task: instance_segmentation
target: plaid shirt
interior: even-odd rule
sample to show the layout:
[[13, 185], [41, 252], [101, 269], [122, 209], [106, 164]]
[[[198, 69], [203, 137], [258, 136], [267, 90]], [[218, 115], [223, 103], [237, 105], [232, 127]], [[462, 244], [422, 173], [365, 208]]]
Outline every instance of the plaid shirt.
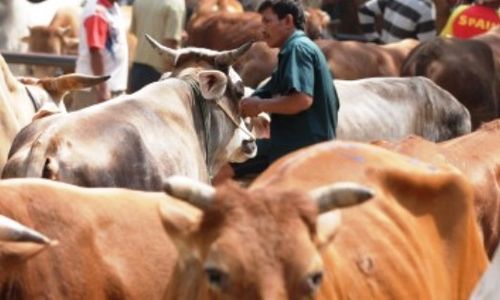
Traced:
[[[371, 41], [375, 41], [379, 40], [385, 43], [396, 42], [406, 38], [414, 38], [420, 40], [428, 40], [436, 35], [435, 21], [436, 15], [435, 7], [433, 2], [429, 0], [369, 0], [359, 8], [358, 14], [361, 25], [367, 39]], [[382, 32], [381, 36], [375, 30], [375, 17], [383, 15]]]

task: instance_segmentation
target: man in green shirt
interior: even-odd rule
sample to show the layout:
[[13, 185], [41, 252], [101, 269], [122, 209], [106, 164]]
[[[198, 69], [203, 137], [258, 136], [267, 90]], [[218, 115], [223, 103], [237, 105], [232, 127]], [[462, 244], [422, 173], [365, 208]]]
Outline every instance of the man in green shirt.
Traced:
[[231, 165], [236, 177], [240, 177], [249, 173], [258, 173], [264, 170], [271, 163], [278, 158], [288, 153], [303, 147], [335, 138], [335, 133], [339, 103], [327, 62], [321, 50], [304, 33], [305, 16], [300, 0], [266, 0], [260, 6], [258, 10], [262, 16], [263, 34], [265, 40], [270, 48], [281, 48], [278, 57], [278, 65], [267, 84], [255, 91], [252, 96], [241, 101], [240, 108], [243, 115], [253, 117], [262, 112], [271, 113], [271, 124], [270, 139], [259, 140], [257, 157], [244, 163]]

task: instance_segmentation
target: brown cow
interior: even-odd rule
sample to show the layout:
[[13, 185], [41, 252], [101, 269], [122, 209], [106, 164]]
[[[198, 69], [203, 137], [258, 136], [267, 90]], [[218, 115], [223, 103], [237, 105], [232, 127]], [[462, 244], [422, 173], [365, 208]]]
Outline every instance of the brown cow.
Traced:
[[62, 100], [65, 93], [69, 91], [91, 86], [106, 80], [109, 76], [98, 77], [70, 74], [54, 78], [48, 78], [40, 79], [28, 78], [18, 79], [14, 77], [1, 54], [0, 56], [0, 118], [2, 126], [0, 128], [0, 169], [2, 169], [7, 159], [8, 152], [17, 133], [25, 126], [31, 122], [33, 118], [36, 118], [44, 114], [49, 110], [66, 111]]
[[[338, 79], [342, 79], [351, 80], [371, 77], [388, 76], [399, 76], [402, 63], [410, 51], [419, 44], [419, 41], [412, 39], [407, 39], [399, 42], [386, 45], [378, 45], [371, 43], [365, 43], [354, 41], [341, 41], [320, 39], [315, 41], [323, 52], [327, 60], [333, 76]], [[263, 42], [258, 42], [247, 52], [235, 66], [235, 69], [240, 75], [246, 86], [255, 87], [265, 79], [269, 77], [276, 66], [277, 62], [277, 49], [271, 49]]]
[[[181, 252], [167, 292], [166, 299], [382, 299], [467, 299], [487, 264], [487, 259], [475, 221], [471, 187], [465, 178], [453, 169], [436, 167], [371, 145], [339, 142], [328, 142], [297, 151], [277, 161], [246, 190], [229, 183], [215, 188], [204, 184], [183, 182], [177, 178], [168, 178], [165, 188], [167, 192], [201, 209], [204, 213], [200, 219], [181, 211], [161, 210], [165, 225]], [[369, 197], [370, 191], [357, 185], [344, 186], [340, 181], [352, 181], [369, 188], [377, 196], [368, 203], [338, 212], [329, 210], [353, 204]]]
[[[186, 26], [187, 37], [186, 46], [200, 47], [217, 50], [222, 50], [231, 49], [250, 41], [257, 41], [262, 40], [261, 23], [261, 14], [253, 12], [231, 13], [229, 12], [222, 11], [210, 13], [199, 14], [190, 20]], [[311, 8], [306, 9], [306, 34], [314, 39], [319, 37], [324, 30], [328, 21], [328, 16], [323, 12], [317, 9]]]
[[401, 71], [401, 76], [426, 76], [451, 93], [463, 104], [467, 107], [471, 114], [473, 128], [477, 128], [484, 122], [497, 118], [500, 114], [500, 106], [498, 97], [496, 93], [496, 73], [492, 50], [488, 45], [478, 40], [465, 40], [436, 38], [422, 43], [412, 50], [404, 62]]
[[2, 173], [2, 177], [43, 177], [83, 186], [102, 187], [114, 186], [148, 190], [159, 190], [164, 177], [175, 174], [181, 174], [207, 182], [228, 160], [241, 162], [255, 155], [256, 149], [253, 137], [244, 127], [238, 108], [244, 90], [240, 79], [230, 65], [251, 45], [244, 45], [240, 48], [224, 52], [195, 48], [172, 49], [162, 46], [148, 37], [153, 46], [167, 61], [171, 61], [175, 67], [171, 74], [166, 74], [164, 79], [150, 84], [136, 93], [124, 96], [68, 114], [61, 114], [41, 119], [24, 128], [17, 136], [11, 148], [9, 159]]
[[478, 222], [482, 230], [484, 244], [488, 254], [491, 258], [500, 240], [500, 158], [497, 154], [497, 149], [500, 142], [500, 119], [485, 124], [479, 129], [467, 135], [437, 144], [415, 136], [409, 137], [401, 141], [392, 143], [386, 142], [375, 142], [383, 147], [436, 164], [448, 163], [453, 165], [465, 174], [474, 186], [474, 201]]
[[[179, 209], [196, 215], [197, 211], [185, 204], [171, 199], [163, 193], [151, 193], [120, 189], [86, 189], [66, 184], [41, 179], [14, 179], [0, 181], [0, 214], [41, 232], [50, 238], [59, 241], [58, 246], [46, 246], [47, 241], [42, 237], [31, 238], [24, 233], [5, 229], [0, 218], [0, 299], [161, 299], [171, 275], [177, 254], [171, 241], [164, 229], [158, 211], [161, 202], [172, 210]], [[39, 241], [46, 243], [41, 245], [28, 243], [5, 243], [6, 235], [11, 240], [16, 237], [25, 241]]]

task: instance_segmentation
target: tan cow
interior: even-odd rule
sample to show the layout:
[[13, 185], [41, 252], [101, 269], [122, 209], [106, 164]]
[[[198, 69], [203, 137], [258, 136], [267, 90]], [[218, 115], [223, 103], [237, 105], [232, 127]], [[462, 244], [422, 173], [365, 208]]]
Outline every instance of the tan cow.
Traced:
[[239, 77], [231, 67], [232, 63], [249, 48], [249, 44], [224, 52], [195, 48], [186, 48], [175, 50], [165, 47], [149, 39], [155, 49], [176, 67], [173, 72], [165, 75], [162, 80], [150, 84], [135, 93], [110, 100], [104, 103], [73, 112], [44, 118], [32, 123], [18, 134], [11, 148], [9, 159], [2, 173], [3, 177], [43, 177], [83, 186], [102, 187], [124, 187], [148, 190], [159, 190], [164, 177], [175, 174], [181, 174], [208, 182], [221, 166], [230, 161], [240, 162], [256, 155], [255, 139], [245, 128], [238, 109], [238, 104], [245, 90]]
[[[437, 167], [371, 145], [340, 142], [328, 142], [297, 151], [277, 161], [246, 190], [229, 183], [215, 188], [204, 184], [183, 181], [178, 178], [168, 178], [165, 187], [166, 192], [203, 210], [203, 215], [198, 218], [182, 211], [162, 210], [162, 216], [167, 229], [180, 251], [180, 256], [167, 291], [166, 299], [363, 299], [467, 299], [488, 263], [476, 224], [470, 183], [453, 168]], [[375, 198], [368, 203], [340, 211], [334, 210], [367, 200], [373, 192]]]
[[436, 144], [418, 137], [413, 136], [398, 142], [391, 143], [385, 142], [375, 142], [384, 147], [416, 158], [436, 164], [450, 163], [460, 170], [471, 182], [474, 188], [474, 203], [476, 210], [477, 220], [481, 228], [485, 247], [491, 258], [500, 240], [500, 158], [497, 154], [497, 149], [500, 142], [500, 119], [485, 124], [479, 129], [467, 135], [444, 142]]
[[28, 78], [19, 79], [13, 76], [3, 57], [0, 54], [0, 118], [1, 122], [0, 131], [0, 169], [3, 167], [7, 159], [7, 155], [16, 134], [25, 126], [29, 124], [32, 120], [44, 114], [49, 110], [66, 111], [62, 100], [65, 93], [69, 91], [83, 88], [95, 85], [108, 79], [108, 76], [97, 77], [74, 74], [70, 74], [54, 78], [46, 78], [42, 79]]
[[[86, 189], [66, 184], [40, 179], [17, 179], [0, 181], [0, 214], [41, 232], [52, 240], [39, 236], [27, 235], [24, 229], [19, 230], [18, 225], [13, 227], [11, 219], [6, 226], [0, 216], [0, 299], [162, 299], [177, 256], [174, 246], [163, 228], [158, 209], [160, 202], [168, 206], [168, 210], [180, 210], [197, 214], [196, 210], [183, 203], [171, 199], [163, 193], [151, 193], [120, 189]], [[48, 246], [54, 244], [53, 240], [59, 241], [57, 246]], [[27, 241], [40, 242], [44, 244], [32, 244]], [[7, 238], [18, 242], [6, 242]]]

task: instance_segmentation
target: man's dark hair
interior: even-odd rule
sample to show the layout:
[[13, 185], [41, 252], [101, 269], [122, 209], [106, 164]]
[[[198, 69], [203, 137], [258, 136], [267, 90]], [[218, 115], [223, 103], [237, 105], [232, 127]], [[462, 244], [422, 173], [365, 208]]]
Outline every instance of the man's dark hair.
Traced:
[[259, 14], [270, 7], [280, 20], [284, 18], [289, 14], [293, 17], [295, 27], [300, 30], [304, 30], [305, 26], [305, 18], [303, 6], [301, 0], [266, 0], [262, 2], [258, 9]]

